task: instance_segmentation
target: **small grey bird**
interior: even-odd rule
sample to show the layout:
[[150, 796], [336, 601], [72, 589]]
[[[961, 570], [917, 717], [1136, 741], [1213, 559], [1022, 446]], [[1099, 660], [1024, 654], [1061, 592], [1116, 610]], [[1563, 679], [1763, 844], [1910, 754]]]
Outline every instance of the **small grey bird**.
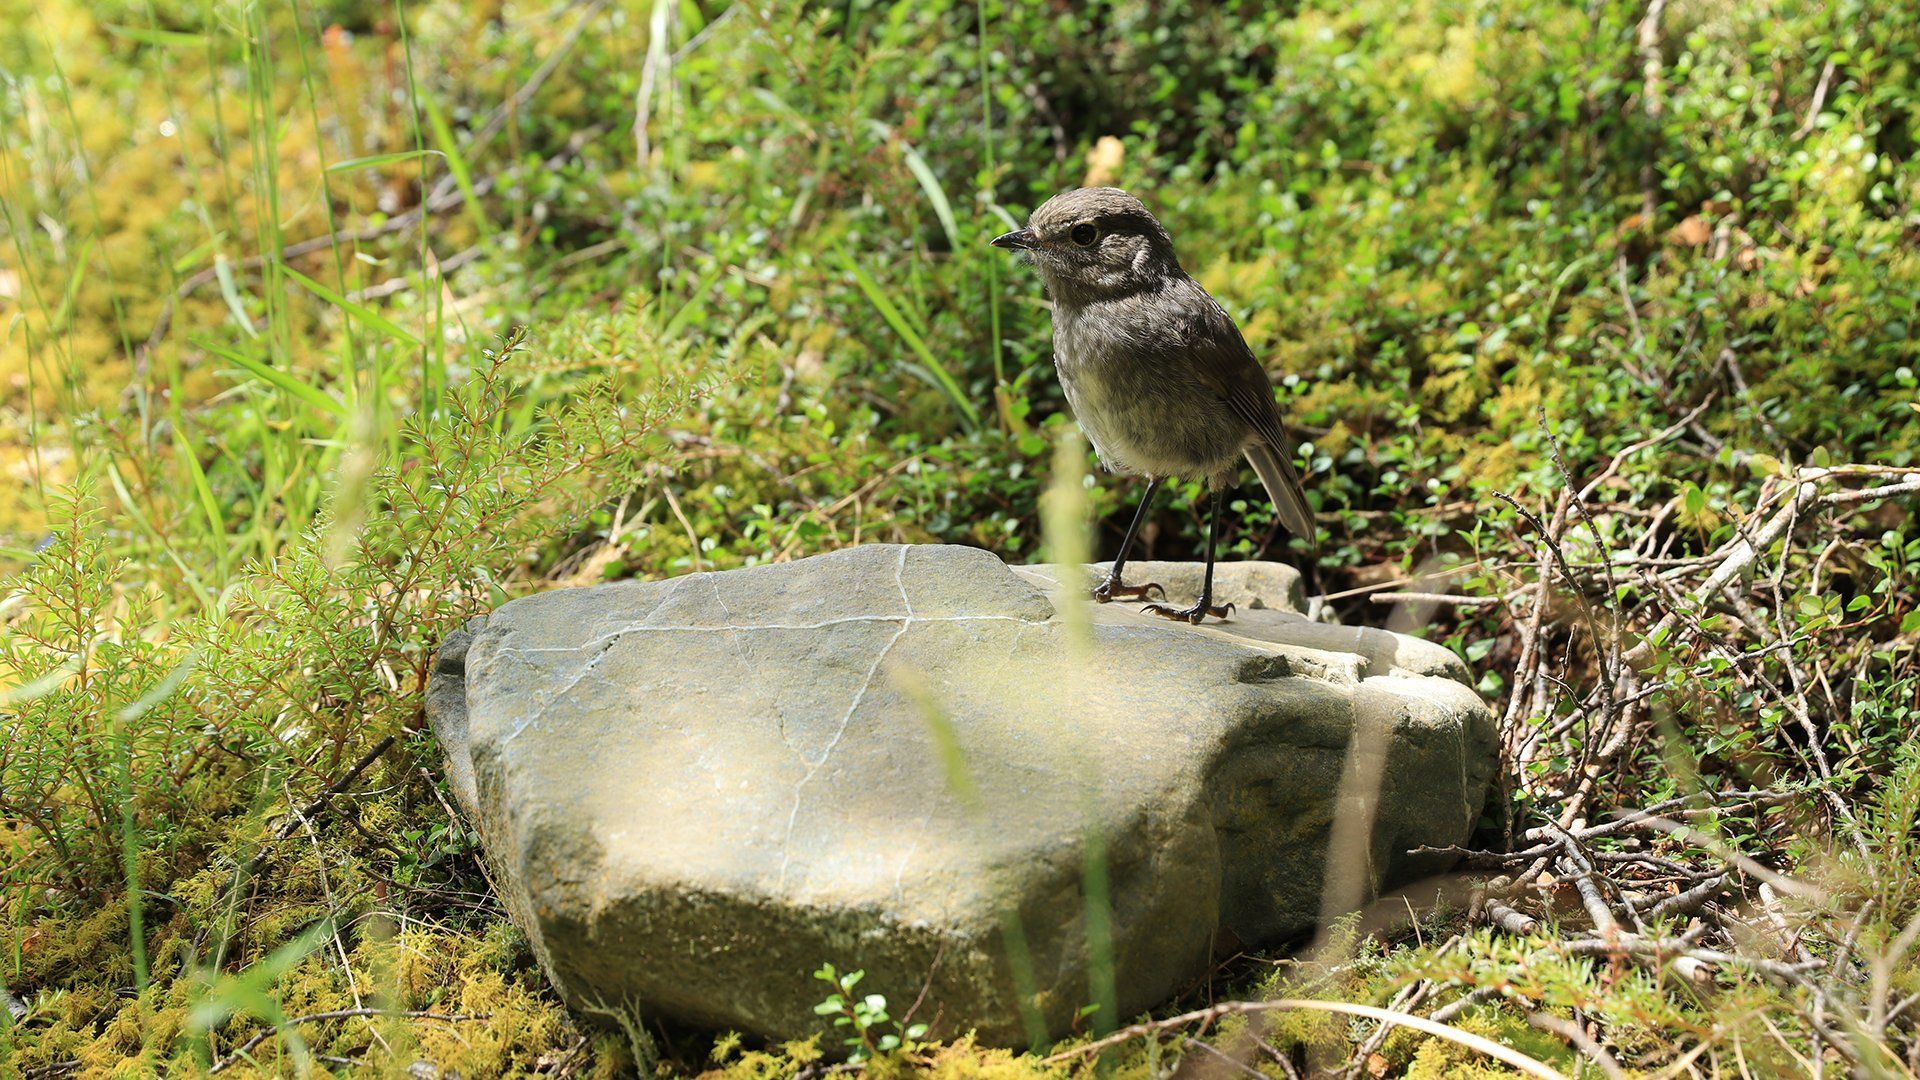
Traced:
[[[1268, 379], [1226, 310], [1180, 266], [1168, 233], [1137, 198], [1118, 188], [1087, 188], [1058, 194], [1033, 212], [1026, 228], [995, 237], [993, 246], [1023, 252], [1039, 272], [1053, 304], [1055, 364], [1071, 408], [1107, 471], [1145, 476], [1148, 484], [1107, 579], [1092, 593], [1096, 601], [1148, 596], [1158, 585], [1125, 586], [1121, 576], [1134, 536], [1163, 480], [1171, 476], [1206, 479], [1212, 491], [1203, 591], [1196, 605], [1186, 610], [1151, 602], [1148, 611], [1197, 624], [1209, 614], [1224, 618], [1232, 607], [1212, 605], [1214, 550], [1223, 491], [1235, 480], [1243, 454], [1258, 474], [1284, 527], [1317, 551], [1317, 532]], [[1311, 593], [1318, 593], [1312, 556], [1302, 569]]]

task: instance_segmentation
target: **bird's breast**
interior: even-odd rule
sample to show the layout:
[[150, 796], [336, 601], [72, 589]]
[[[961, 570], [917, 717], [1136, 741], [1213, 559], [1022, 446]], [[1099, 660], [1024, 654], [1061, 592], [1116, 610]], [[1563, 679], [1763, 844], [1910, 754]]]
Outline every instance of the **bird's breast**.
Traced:
[[1247, 440], [1247, 430], [1178, 364], [1178, 342], [1145, 339], [1141, 327], [1130, 327], [1121, 320], [1080, 314], [1063, 318], [1056, 312], [1055, 363], [1065, 394], [1079, 424], [1109, 471], [1209, 479], [1233, 465]]

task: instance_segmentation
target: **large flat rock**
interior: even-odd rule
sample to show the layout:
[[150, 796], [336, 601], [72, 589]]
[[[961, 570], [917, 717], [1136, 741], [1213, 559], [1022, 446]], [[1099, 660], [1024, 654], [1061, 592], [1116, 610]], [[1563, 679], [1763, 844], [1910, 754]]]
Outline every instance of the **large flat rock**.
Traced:
[[[1142, 615], [1130, 604], [1095, 605], [1089, 639], [1077, 637], [1054, 608], [1049, 567], [1009, 568], [989, 553], [961, 547], [872, 545], [760, 568], [547, 593], [514, 601], [444, 644], [429, 690], [429, 719], [446, 747], [453, 786], [477, 825], [505, 899], [565, 999], [587, 1009], [617, 1005], [784, 1039], [823, 1029], [811, 1007], [825, 991], [810, 975], [823, 961], [867, 970], [861, 991], [886, 994], [897, 1012], [928, 987], [919, 1017], [997, 1044], [1023, 1044], [1035, 1027], [1058, 1035], [1090, 996], [1085, 871], [1102, 863], [1111, 905], [1112, 958], [1123, 1016], [1150, 1008], [1204, 972], [1217, 944], [1276, 942], [1312, 930], [1319, 915], [1343, 764], [1356, 729], [1385, 757], [1384, 781], [1366, 850], [1342, 853], [1346, 869], [1375, 890], [1444, 867], [1407, 850], [1463, 842], [1477, 820], [1496, 761], [1493, 722], [1460, 661], [1443, 647], [1381, 630], [1312, 624], [1298, 613], [1296, 575], [1279, 564], [1223, 564], [1218, 596], [1237, 605], [1232, 620], [1195, 627]], [[1197, 590], [1197, 566], [1144, 563], [1128, 576], [1159, 579], [1181, 600]]]

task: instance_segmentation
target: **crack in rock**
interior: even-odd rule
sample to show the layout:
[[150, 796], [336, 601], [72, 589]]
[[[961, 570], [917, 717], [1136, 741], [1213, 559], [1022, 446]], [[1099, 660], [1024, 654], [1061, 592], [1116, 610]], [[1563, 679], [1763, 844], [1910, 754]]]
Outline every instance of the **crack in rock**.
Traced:
[[808, 771], [795, 785], [793, 803], [787, 821], [781, 846], [782, 857], [776, 881], [776, 892], [784, 889], [792, 854], [791, 843], [805, 787], [817, 775], [841, 740], [872, 685], [886, 657], [915, 620], [908, 618], [901, 620], [901, 626], [879, 651], [834, 734], [817, 761], [811, 763]]

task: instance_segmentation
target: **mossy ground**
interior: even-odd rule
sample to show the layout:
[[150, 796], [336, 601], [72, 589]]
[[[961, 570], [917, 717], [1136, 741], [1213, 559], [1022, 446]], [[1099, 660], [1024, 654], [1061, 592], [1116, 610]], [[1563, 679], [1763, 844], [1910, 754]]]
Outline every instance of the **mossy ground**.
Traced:
[[[1577, 558], [1653, 535], [1664, 558], [1699, 557], [1732, 540], [1786, 469], [1812, 462], [1911, 468], [1920, 449], [1920, 165], [1913, 5], [1669, 2], [1647, 45], [1646, 4], [1513, 0], [1283, 5], [1183, 3], [450, 3], [0, 0], [0, 274], [0, 563], [18, 572], [0, 601], [0, 977], [29, 1010], [0, 1029], [0, 1068], [32, 1075], [196, 1075], [281, 1018], [359, 1010], [260, 1039], [228, 1074], [396, 1072], [420, 1060], [465, 1075], [620, 1075], [654, 1054], [666, 1072], [768, 1078], [827, 1067], [832, 1039], [778, 1048], [654, 1025], [591, 1027], [559, 1006], [501, 910], [440, 782], [418, 701], [433, 642], [467, 615], [537, 588], [746, 565], [876, 540], [963, 542], [1030, 559], [1063, 412], [1036, 282], [983, 241], [1058, 189], [1093, 178], [1139, 190], [1170, 225], [1193, 272], [1234, 311], [1300, 435], [1329, 578], [1350, 619], [1385, 617], [1357, 591], [1449, 567], [1456, 590], [1500, 595], [1547, 562], [1517, 508], [1552, 509], [1575, 478], [1672, 424], [1681, 435], [1619, 460], [1568, 543]], [[1806, 783], [1806, 799], [1714, 821], [1715, 836], [1829, 889], [1833, 908], [1786, 905], [1804, 933], [1774, 942], [1749, 880], [1726, 915], [1760, 925], [1751, 954], [1881, 962], [1891, 1004], [1920, 989], [1897, 947], [1920, 898], [1914, 871], [1920, 552], [1909, 500], [1841, 505], [1767, 554], [1781, 590], [1776, 647], [1663, 655], [1640, 739], [1602, 768], [1568, 710], [1508, 717], [1509, 771], [1488, 834], [1555, 818], [1584, 778], [1600, 813], [1704, 787]], [[1382, 1005], [1419, 984], [1426, 1010], [1477, 990], [1493, 996], [1454, 1022], [1571, 1073], [1587, 1059], [1525, 1015], [1578, 1019], [1633, 1071], [1915, 1070], [1912, 1008], [1836, 1049], [1805, 992], [1735, 966], [1703, 989], [1654, 964], [1567, 954], [1568, 882], [1538, 886], [1548, 925], [1518, 940], [1441, 909], [1308, 962], [1257, 956], [1169, 1008], [1285, 993]], [[1158, 1076], [1193, 1045], [1137, 1040], [1094, 1065], [986, 1049], [949, 1039], [870, 1066], [941, 1077]], [[1484, 606], [1440, 613], [1419, 630], [1467, 654], [1496, 705], [1513, 700], [1525, 620]], [[1262, 1038], [1303, 1061], [1342, 1067], [1371, 1026], [1317, 1013], [1266, 1017]], [[1360, 1064], [1376, 1076], [1498, 1075], [1459, 1045], [1399, 1031]], [[1568, 597], [1537, 638], [1568, 688], [1593, 687], [1598, 653]], [[1144, 526], [1145, 555], [1196, 553], [1206, 498], [1187, 483]], [[1270, 509], [1236, 496], [1223, 557], [1266, 552]], [[1133, 490], [1105, 478], [1089, 492], [1097, 547], [1116, 544]], [[291, 816], [388, 735], [396, 741], [309, 821]], [[1773, 690], [1807, 680], [1813, 715], [1801, 726]], [[1663, 840], [1657, 858], [1700, 860], [1700, 848]], [[1206, 1041], [1228, 1047], [1246, 1021], [1228, 1020]], [[1809, 739], [1825, 740], [1829, 769], [1809, 769]]]

